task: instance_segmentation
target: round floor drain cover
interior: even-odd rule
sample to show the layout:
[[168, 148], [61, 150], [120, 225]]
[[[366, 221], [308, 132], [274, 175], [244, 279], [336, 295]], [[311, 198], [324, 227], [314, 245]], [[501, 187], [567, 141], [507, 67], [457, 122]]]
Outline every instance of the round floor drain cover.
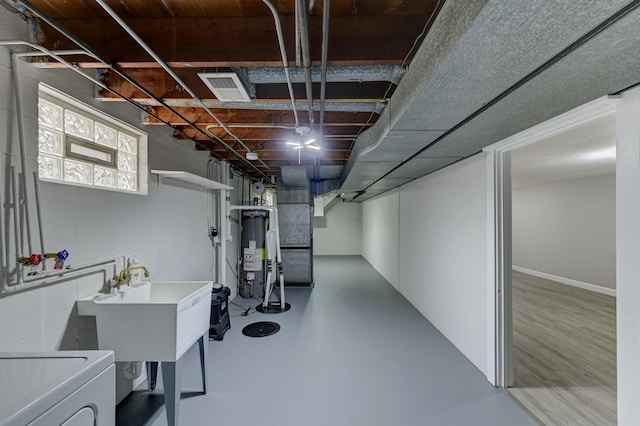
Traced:
[[291, 306], [289, 303], [285, 303], [285, 305], [284, 309], [281, 308], [280, 303], [276, 302], [277, 303], [269, 303], [267, 307], [265, 308], [262, 303], [255, 307], [255, 310], [261, 313], [272, 314], [284, 312], [290, 310]]
[[254, 337], [264, 337], [272, 335], [276, 333], [281, 329], [279, 323], [264, 321], [253, 323], [248, 325], [243, 328], [242, 332], [245, 336]]

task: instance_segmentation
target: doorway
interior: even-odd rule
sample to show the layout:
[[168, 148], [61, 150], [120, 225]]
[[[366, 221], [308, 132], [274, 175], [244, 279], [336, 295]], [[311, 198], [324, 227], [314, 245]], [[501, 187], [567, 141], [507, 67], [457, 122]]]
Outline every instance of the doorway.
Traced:
[[[549, 209], [551, 201], [581, 187], [587, 192], [606, 181], [610, 192], [615, 196], [615, 159], [611, 155], [611, 145], [615, 153], [615, 100], [601, 99], [569, 112], [488, 148], [490, 195], [493, 222], [488, 226], [495, 245], [489, 279], [489, 304], [497, 313], [496, 318], [489, 318], [489, 353], [495, 385], [507, 388], [508, 392], [545, 425], [565, 421], [590, 425], [589, 421], [579, 421], [581, 409], [593, 424], [615, 424], [616, 409], [615, 299], [607, 294], [615, 284], [615, 256], [607, 262], [613, 279], [606, 280], [588, 273], [590, 268], [600, 269], [590, 254], [601, 260], [592, 247], [576, 245], [575, 235], [561, 235], [572, 228], [589, 231], [589, 217], [576, 217], [575, 209], [580, 209], [580, 196], [588, 200], [588, 194], [579, 194]], [[614, 133], [605, 147], [603, 128]], [[586, 220], [586, 227], [568, 221]], [[615, 224], [610, 229], [615, 248]], [[572, 257], [564, 245], [573, 245]], [[612, 207], [615, 222], [615, 197]]]

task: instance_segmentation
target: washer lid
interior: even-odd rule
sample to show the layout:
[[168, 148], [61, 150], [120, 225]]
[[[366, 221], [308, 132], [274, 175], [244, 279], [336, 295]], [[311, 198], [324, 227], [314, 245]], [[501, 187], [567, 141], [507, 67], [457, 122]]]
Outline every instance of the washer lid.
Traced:
[[0, 425], [11, 424], [27, 424], [90, 380], [113, 363], [113, 351], [60, 351], [41, 353], [0, 353], [0, 421]]

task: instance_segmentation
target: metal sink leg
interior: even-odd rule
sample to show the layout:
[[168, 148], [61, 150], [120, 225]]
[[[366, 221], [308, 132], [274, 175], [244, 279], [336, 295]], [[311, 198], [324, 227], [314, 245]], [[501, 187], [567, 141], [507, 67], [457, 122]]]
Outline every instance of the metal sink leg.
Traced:
[[167, 418], [168, 426], [174, 426], [178, 425], [181, 390], [182, 369], [184, 356], [175, 362], [162, 362], [162, 374], [164, 390], [164, 394]]

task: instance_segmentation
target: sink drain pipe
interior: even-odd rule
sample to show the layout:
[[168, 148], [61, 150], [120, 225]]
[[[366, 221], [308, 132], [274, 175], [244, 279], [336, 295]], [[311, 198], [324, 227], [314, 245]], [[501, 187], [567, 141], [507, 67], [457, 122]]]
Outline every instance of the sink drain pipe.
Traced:
[[142, 361], [135, 361], [131, 362], [127, 362], [123, 365], [121, 370], [124, 377], [130, 380], [136, 379], [140, 377], [142, 373]]

